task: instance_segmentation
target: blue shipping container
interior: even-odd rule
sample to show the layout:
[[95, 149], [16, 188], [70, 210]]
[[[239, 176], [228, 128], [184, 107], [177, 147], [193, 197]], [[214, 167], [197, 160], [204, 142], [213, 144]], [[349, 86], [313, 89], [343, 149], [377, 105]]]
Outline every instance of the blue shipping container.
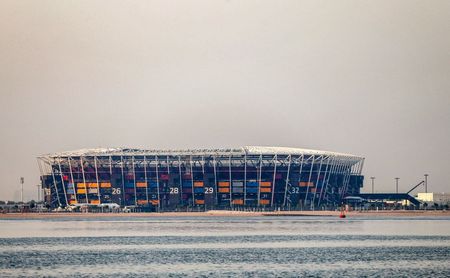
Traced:
[[258, 193], [258, 188], [246, 188], [246, 192], [249, 193]]
[[149, 181], [149, 184], [151, 188], [156, 188], [157, 186], [157, 182], [155, 181]]
[[125, 183], [125, 187], [128, 188], [134, 188], [134, 186], [135, 188], [134, 183]]
[[192, 182], [190, 181], [183, 181], [183, 183], [182, 187], [192, 187]]
[[204, 193], [204, 188], [202, 187], [198, 187], [194, 188], [194, 193]]
[[249, 187], [258, 187], [258, 182], [247, 182], [246, 186]]

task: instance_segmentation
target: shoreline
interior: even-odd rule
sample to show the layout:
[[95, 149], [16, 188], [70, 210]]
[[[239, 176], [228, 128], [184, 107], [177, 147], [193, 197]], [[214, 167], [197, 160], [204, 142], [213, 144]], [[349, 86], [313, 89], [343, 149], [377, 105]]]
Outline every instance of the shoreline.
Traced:
[[[71, 212], [60, 212], [6, 213], [0, 213], [0, 219], [40, 219], [75, 218], [99, 218], [130, 217], [149, 218], [172, 217], [277, 217], [312, 217], [316, 216], [327, 217], [339, 217], [340, 211], [286, 211], [264, 212], [227, 211], [217, 210], [202, 212], [153, 212], [147, 213], [143, 212], [131, 213], [93, 213]], [[388, 210], [384, 211], [351, 211], [346, 213], [347, 217], [397, 217], [450, 217], [450, 211], [419, 210], [415, 211], [407, 210]]]

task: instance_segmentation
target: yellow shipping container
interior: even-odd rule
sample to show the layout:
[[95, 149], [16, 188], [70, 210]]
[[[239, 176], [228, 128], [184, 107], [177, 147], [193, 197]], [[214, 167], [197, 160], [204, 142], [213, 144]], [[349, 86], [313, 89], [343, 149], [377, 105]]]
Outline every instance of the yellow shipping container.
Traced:
[[260, 184], [261, 187], [271, 187], [271, 182], [265, 181], [261, 181]]
[[219, 187], [229, 187], [230, 185], [231, 184], [227, 181], [219, 181], [218, 184]]
[[86, 189], [84, 188], [79, 188], [81, 189], [77, 189], [77, 194], [86, 194]]
[[226, 187], [219, 187], [219, 193], [229, 193], [230, 191], [230, 189]]
[[203, 187], [204, 186], [204, 182], [202, 181], [195, 181], [194, 183], [194, 187]]
[[109, 182], [101, 182], [100, 185], [101, 188], [111, 188], [111, 183]]
[[145, 182], [136, 182], [136, 187], [143, 188], [147, 187], [147, 183]]
[[86, 184], [84, 183], [77, 183], [77, 188], [86, 188]]
[[96, 183], [88, 183], [88, 187], [91, 188], [97, 188], [98, 186], [98, 184]]

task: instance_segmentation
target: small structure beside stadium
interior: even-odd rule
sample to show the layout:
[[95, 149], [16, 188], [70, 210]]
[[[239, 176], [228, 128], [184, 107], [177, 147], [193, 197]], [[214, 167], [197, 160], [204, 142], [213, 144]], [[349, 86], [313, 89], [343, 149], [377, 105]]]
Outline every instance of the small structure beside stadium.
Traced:
[[43, 155], [38, 158], [45, 203], [53, 208], [79, 204], [99, 205], [104, 204], [117, 204], [121, 206], [135, 206], [144, 211], [181, 211], [192, 210], [264, 208], [268, 210], [321, 209], [334, 209], [340, 206], [344, 197], [358, 195], [363, 184], [362, 170], [364, 158], [359, 156], [325, 151], [279, 147], [250, 147], [230, 149], [160, 150], [152, 150], [121, 148], [109, 148], [87, 149]]

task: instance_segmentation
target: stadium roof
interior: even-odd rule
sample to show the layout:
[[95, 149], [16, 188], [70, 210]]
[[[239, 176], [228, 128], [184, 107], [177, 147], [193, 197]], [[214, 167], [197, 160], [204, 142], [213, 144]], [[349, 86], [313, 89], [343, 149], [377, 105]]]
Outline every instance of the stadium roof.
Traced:
[[152, 150], [129, 148], [101, 148], [83, 149], [54, 153], [40, 156], [40, 158], [49, 158], [47, 159], [62, 157], [98, 156], [111, 156], [154, 155], [231, 155], [272, 155], [276, 154], [281, 155], [314, 155], [337, 156], [352, 158], [357, 159], [362, 159], [362, 157], [349, 154], [326, 151], [315, 150], [298, 148], [282, 147], [249, 146], [248, 146], [238, 148], [222, 149], [196, 149], [174, 150], [167, 149], [165, 150]]

